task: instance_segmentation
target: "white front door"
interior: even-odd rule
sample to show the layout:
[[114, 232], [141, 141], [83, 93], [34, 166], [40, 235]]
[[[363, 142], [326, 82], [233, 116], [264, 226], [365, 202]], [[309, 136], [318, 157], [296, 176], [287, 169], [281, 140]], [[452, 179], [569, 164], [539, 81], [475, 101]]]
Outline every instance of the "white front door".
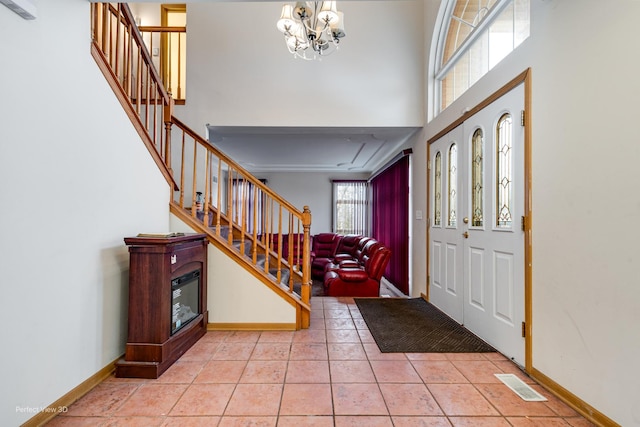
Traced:
[[[524, 365], [525, 341], [521, 334], [524, 318], [524, 234], [521, 221], [524, 214], [524, 129], [520, 122], [521, 112], [524, 108], [524, 85], [521, 84], [468, 119], [461, 125], [431, 145], [430, 150], [431, 183], [430, 278], [430, 301], [518, 364]], [[441, 178], [437, 177], [437, 161], [442, 161]], [[438, 224], [438, 209], [442, 219]]]
[[430, 166], [431, 170], [430, 189], [432, 205], [430, 216], [431, 221], [429, 257], [430, 261], [430, 282], [429, 301], [458, 322], [462, 324], [464, 320], [463, 313], [464, 300], [463, 281], [463, 266], [464, 242], [459, 212], [466, 212], [467, 207], [460, 204], [465, 202], [465, 197], [460, 197], [463, 193], [459, 164], [462, 145], [463, 127], [459, 126], [437, 141], [430, 145]]

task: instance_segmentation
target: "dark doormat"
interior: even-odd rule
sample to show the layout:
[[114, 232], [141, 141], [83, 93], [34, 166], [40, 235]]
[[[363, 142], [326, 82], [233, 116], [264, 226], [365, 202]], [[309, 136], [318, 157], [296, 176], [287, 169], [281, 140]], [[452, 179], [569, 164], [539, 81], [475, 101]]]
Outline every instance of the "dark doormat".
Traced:
[[409, 299], [397, 298], [355, 298], [356, 303], [381, 352], [386, 353], [400, 352], [407, 353], [434, 353], [495, 352], [494, 348], [472, 333], [431, 304], [420, 298]]

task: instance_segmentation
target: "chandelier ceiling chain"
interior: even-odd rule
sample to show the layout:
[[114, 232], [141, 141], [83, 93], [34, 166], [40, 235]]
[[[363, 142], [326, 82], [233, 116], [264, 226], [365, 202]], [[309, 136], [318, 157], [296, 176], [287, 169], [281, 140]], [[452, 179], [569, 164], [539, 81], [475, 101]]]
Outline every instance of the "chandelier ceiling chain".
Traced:
[[326, 56], [337, 50], [341, 38], [345, 37], [344, 24], [344, 14], [336, 9], [336, 1], [309, 1], [305, 2], [296, 2], [295, 6], [288, 4], [283, 5], [281, 16], [277, 23], [277, 27], [284, 35], [287, 48], [296, 58], [311, 60]]

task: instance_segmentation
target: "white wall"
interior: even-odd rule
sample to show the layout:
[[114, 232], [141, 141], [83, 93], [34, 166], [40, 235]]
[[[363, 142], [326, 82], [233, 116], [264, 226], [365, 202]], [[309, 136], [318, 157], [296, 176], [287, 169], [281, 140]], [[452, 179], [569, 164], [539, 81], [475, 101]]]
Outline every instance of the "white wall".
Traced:
[[[632, 0], [598, 1], [531, 0], [531, 37], [443, 113], [428, 124], [424, 132], [415, 139], [414, 152], [425, 152], [424, 142], [458, 117], [465, 107], [471, 107], [530, 66], [532, 74], [532, 119], [533, 293], [533, 367], [623, 426], [640, 425], [640, 374], [633, 368], [640, 357], [640, 289], [638, 277], [640, 231], [635, 226], [640, 218], [637, 184], [640, 180], [640, 148], [635, 124], [639, 113], [640, 82], [637, 77], [640, 61], [635, 22], [640, 12], [640, 2]], [[424, 259], [424, 245], [414, 238], [413, 251], [416, 260]], [[414, 282], [426, 283], [425, 272], [414, 267]], [[421, 193], [414, 193], [414, 206], [423, 203], [427, 193], [425, 187]], [[427, 0], [425, 10], [427, 22], [437, 2]], [[426, 173], [415, 167], [416, 177]]]
[[309, 206], [312, 216], [311, 235], [332, 231], [332, 179], [367, 179], [370, 175], [360, 173], [354, 174], [321, 172], [315, 173], [288, 172], [280, 173], [261, 173], [258, 177], [267, 179], [267, 185], [272, 189], [301, 210], [305, 205]]
[[[210, 243], [208, 249], [207, 296], [208, 322], [213, 324], [226, 323], [272, 324], [291, 325], [296, 326], [296, 309], [261, 282], [236, 262]], [[170, 215], [170, 231], [192, 233], [192, 229], [174, 215]]]
[[168, 230], [169, 188], [90, 55], [89, 3], [75, 0], [61, 0], [54, 2], [38, 2], [38, 19], [31, 21], [24, 20], [4, 6], [0, 6], [0, 81], [4, 82], [0, 108], [0, 204], [0, 283], [3, 305], [0, 315], [0, 340], [3, 349], [0, 366], [0, 425], [19, 425], [35, 415], [30, 409], [48, 406], [124, 353], [126, 335], [128, 292], [128, 251], [122, 239], [142, 231]]
[[[344, 12], [347, 36], [342, 40], [340, 50], [319, 62], [294, 59], [286, 48], [283, 36], [275, 27], [282, 8], [282, 2], [189, 3], [187, 9], [187, 83], [188, 101], [185, 107], [177, 107], [181, 118], [197, 132], [204, 132], [205, 124], [224, 126], [383, 126], [423, 126], [422, 69], [422, 1], [402, 0], [369, 2], [353, 1], [339, 1], [339, 8]], [[366, 19], [354, 19], [363, 13]], [[403, 31], [388, 30], [397, 27]]]

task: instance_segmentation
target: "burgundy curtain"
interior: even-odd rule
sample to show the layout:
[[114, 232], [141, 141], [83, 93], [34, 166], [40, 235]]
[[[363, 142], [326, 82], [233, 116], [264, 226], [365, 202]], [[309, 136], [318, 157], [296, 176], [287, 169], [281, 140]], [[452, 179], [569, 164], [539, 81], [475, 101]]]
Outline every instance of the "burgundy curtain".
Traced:
[[383, 276], [404, 293], [408, 295], [409, 289], [408, 243], [409, 235], [409, 156], [404, 156], [372, 179], [371, 183], [372, 195], [372, 236], [391, 249], [391, 258]]

